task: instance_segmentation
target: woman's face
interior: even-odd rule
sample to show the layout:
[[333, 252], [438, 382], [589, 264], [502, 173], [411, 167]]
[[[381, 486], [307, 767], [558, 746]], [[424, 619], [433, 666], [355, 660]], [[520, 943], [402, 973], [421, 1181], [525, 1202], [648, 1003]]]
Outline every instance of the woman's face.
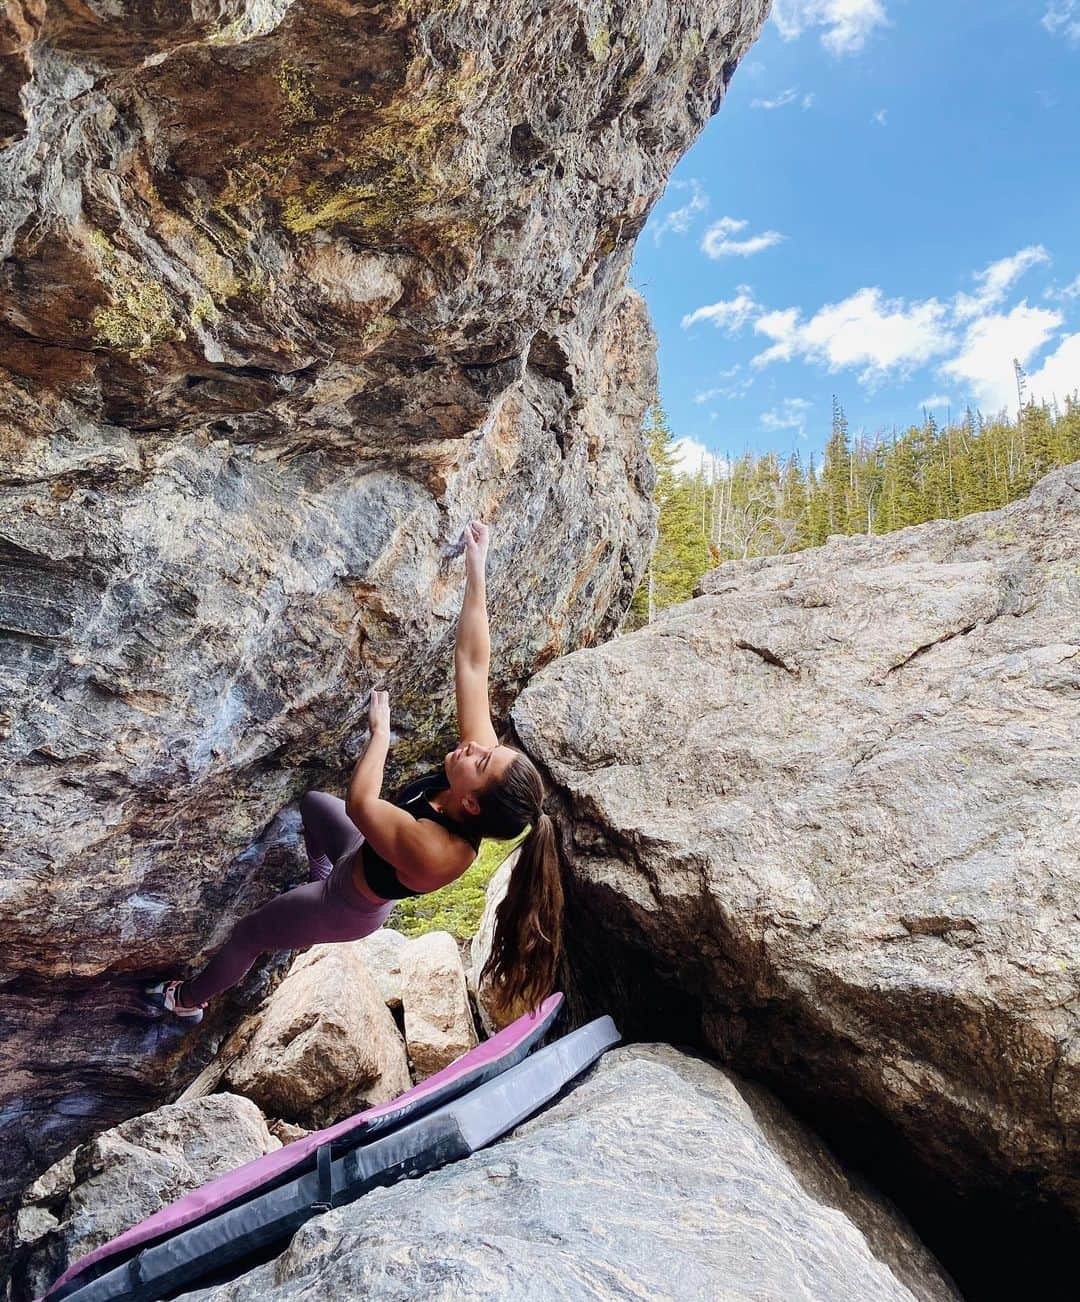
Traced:
[[510, 747], [501, 745], [482, 745], [473, 741], [462, 741], [458, 748], [445, 756], [444, 767], [452, 788], [461, 797], [483, 790], [492, 782], [500, 778], [515, 758], [515, 753]]

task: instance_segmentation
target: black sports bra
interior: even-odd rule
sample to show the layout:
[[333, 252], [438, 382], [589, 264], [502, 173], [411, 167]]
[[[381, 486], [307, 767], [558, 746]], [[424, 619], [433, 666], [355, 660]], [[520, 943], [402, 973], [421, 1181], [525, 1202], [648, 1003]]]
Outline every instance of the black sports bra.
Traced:
[[[478, 834], [469, 832], [446, 813], [431, 806], [426, 796], [448, 788], [449, 784], [443, 768], [433, 770], [406, 784], [392, 802], [417, 818], [431, 819], [457, 835], [461, 836], [478, 850], [481, 838]], [[365, 881], [374, 893], [385, 899], [398, 899], [428, 893], [411, 889], [399, 881], [395, 868], [375, 851], [366, 838], [361, 847], [361, 859]]]

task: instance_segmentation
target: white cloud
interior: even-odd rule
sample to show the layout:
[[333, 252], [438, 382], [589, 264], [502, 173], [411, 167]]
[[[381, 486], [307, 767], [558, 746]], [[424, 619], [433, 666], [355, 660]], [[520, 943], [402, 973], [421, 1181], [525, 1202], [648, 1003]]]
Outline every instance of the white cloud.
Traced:
[[701, 249], [710, 257], [715, 259], [725, 256], [749, 256], [772, 246], [787, 238], [778, 232], [770, 230], [743, 240], [734, 240], [729, 238], [749, 225], [746, 220], [740, 220], [725, 216], [707, 230], [701, 242]]
[[1041, 21], [1045, 29], [1052, 35], [1057, 35], [1059, 31], [1072, 43], [1080, 43], [1080, 0], [1056, 0], [1058, 2], [1050, 4]]
[[686, 182], [680, 181], [671, 181], [672, 188], [685, 189], [688, 185], [692, 190], [692, 195], [686, 204], [668, 213], [653, 228], [654, 243], [658, 245], [665, 233], [685, 234], [696, 214], [705, 210], [708, 206], [709, 200], [695, 177]]
[[774, 432], [786, 429], [796, 430], [800, 437], [806, 437], [805, 432], [806, 415], [812, 404], [807, 400], [800, 398], [789, 398], [783, 400], [779, 409], [772, 409], [761, 414], [760, 423], [764, 429]]
[[[787, 105], [800, 98], [797, 85], [783, 91], [775, 98], [756, 98], [751, 101], [750, 107], [756, 109], [773, 110]], [[812, 107], [815, 99], [815, 92], [806, 92], [801, 95], [800, 105], [803, 110], [807, 110]]]
[[1013, 358], [1023, 365], [1040, 350], [1064, 319], [1059, 312], [1029, 307], [1025, 300], [1005, 314], [993, 314], [980, 317], [968, 327], [960, 353], [940, 367], [941, 373], [963, 383], [984, 411], [992, 414], [1015, 405], [1016, 391]]
[[786, 105], [794, 101], [798, 94], [798, 87], [790, 87], [782, 92], [775, 99], [756, 98], [751, 101], [750, 108], [772, 110]]
[[711, 454], [703, 443], [690, 437], [684, 437], [675, 441], [671, 446], [674, 457], [672, 468], [676, 474], [695, 475]]
[[754, 376], [747, 376], [740, 380], [728, 386], [714, 387], [695, 393], [693, 401], [699, 405], [718, 397], [727, 400], [735, 400], [744, 396], [752, 386], [754, 381]]
[[684, 330], [701, 321], [711, 321], [713, 325], [731, 335], [737, 333], [745, 324], [758, 307], [752, 296], [751, 286], [739, 284], [735, 298], [703, 306], [682, 317], [681, 325]]
[[964, 320], [979, 316], [1002, 301], [1011, 287], [1022, 274], [1033, 266], [1051, 261], [1043, 245], [1027, 246], [1010, 257], [1003, 258], [989, 265], [973, 276], [979, 287], [974, 295], [958, 294], [954, 301], [954, 313], [957, 320]]
[[887, 125], [887, 108], [882, 108], [873, 114], [871, 121], [882, 126]]
[[755, 60], [745, 63], [739, 65], [739, 69], [746, 76], [758, 76], [765, 71], [766, 66], [763, 62]]
[[1045, 297], [1057, 300], [1067, 300], [1080, 297], [1080, 274], [1073, 281], [1062, 287], [1052, 287], [1043, 292]]
[[[768, 309], [754, 301], [750, 285], [738, 285], [736, 297], [699, 308], [682, 319], [684, 327], [706, 320], [732, 336], [752, 322], [753, 332], [768, 341], [768, 347], [751, 358], [750, 373], [728, 387], [713, 387], [694, 396], [696, 402], [745, 396], [756, 373], [771, 363], [801, 360], [833, 371], [855, 368], [859, 384], [872, 390], [887, 378], [905, 379], [919, 366], [934, 365], [939, 384], [948, 383], [959, 407], [970, 401], [990, 413], [1016, 405], [1014, 357], [1026, 368], [1064, 324], [1063, 310], [1030, 306], [1026, 299], [1005, 312], [1002, 302], [1026, 270], [1051, 261], [1043, 245], [1030, 245], [973, 273], [974, 293], [958, 292], [951, 300], [886, 298], [879, 287], [864, 287], [840, 301], [823, 305], [806, 320], [798, 307]], [[1080, 387], [1080, 333], [1058, 338], [1055, 351], [1028, 378], [1028, 395], [1037, 401], [1055, 396], [1060, 400]], [[764, 428], [798, 428], [799, 400], [785, 400], [761, 417]], [[1062, 301], [1080, 298], [1080, 275], [1064, 287], [1046, 290], [1046, 297]], [[727, 217], [712, 229], [722, 241], [747, 224]], [[943, 389], [922, 400], [921, 407], [938, 408], [954, 403]], [[737, 367], [719, 377], [729, 379]]]
[[772, 346], [752, 359], [757, 368], [777, 360], [787, 361], [796, 356], [826, 365], [831, 372], [849, 366], [860, 366], [859, 382], [872, 387], [892, 371], [902, 375], [948, 349], [955, 342], [947, 324], [947, 308], [935, 299], [907, 304], [902, 299], [885, 300], [877, 287], [861, 289], [841, 302], [822, 307], [807, 323], [800, 322], [798, 309], [792, 308], [766, 313], [755, 321], [754, 330], [773, 340]]
[[[882, 0], [775, 0], [771, 15], [781, 37], [786, 41], [794, 40], [809, 28], [822, 27], [827, 29], [821, 37], [822, 43], [830, 52], [839, 55], [854, 53], [862, 48], [868, 36], [878, 27], [891, 26]], [[1074, 0], [1066, 0], [1071, 5]]]
[[1027, 395], [1037, 402], [1041, 400], [1062, 402], [1065, 396], [1076, 393], [1080, 386], [1080, 332], [1065, 336], [1054, 353], [1050, 355], [1039, 370], [1028, 376]]

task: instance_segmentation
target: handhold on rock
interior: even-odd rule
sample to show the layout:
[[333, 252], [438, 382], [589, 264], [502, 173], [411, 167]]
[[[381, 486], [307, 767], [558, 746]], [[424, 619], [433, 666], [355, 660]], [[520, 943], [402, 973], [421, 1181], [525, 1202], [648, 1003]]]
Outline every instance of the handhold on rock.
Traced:
[[444, 545], [441, 551], [442, 557], [447, 559], [459, 556], [465, 551], [466, 543], [465, 537], [468, 524], [463, 527], [455, 540]]

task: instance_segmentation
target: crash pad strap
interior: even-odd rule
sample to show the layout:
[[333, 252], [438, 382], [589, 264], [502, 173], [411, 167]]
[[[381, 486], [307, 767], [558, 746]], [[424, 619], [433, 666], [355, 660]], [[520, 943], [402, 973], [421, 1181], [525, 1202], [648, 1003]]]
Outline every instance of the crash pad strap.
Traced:
[[325, 1143], [318, 1148], [316, 1154], [316, 1162], [318, 1177], [318, 1200], [312, 1203], [312, 1210], [317, 1211], [323, 1211], [330, 1210], [334, 1205], [332, 1150], [332, 1143]]

